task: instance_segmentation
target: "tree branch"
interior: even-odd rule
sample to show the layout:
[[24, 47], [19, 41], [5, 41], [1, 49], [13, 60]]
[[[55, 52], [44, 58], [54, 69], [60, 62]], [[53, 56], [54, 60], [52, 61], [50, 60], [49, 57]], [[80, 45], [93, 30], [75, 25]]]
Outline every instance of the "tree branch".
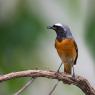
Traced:
[[60, 81], [63, 81], [63, 83], [71, 85], [69, 84], [72, 84], [80, 88], [85, 94], [86, 95], [95, 95], [95, 90], [90, 84], [87, 79], [84, 78], [80, 76], [76, 76], [74, 79], [72, 76], [68, 75], [65, 74], [60, 72], [50, 71], [36, 70], [28, 70], [24, 71], [14, 72], [0, 76], [0, 82], [1, 82], [15, 78], [26, 77], [30, 77], [34, 78], [39, 77], [44, 77], [54, 79], [56, 79]]

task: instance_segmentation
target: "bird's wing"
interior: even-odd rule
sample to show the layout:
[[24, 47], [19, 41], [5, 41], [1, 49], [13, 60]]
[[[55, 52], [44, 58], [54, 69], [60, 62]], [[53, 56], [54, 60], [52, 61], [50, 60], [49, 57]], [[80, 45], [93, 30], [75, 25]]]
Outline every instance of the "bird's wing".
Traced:
[[76, 57], [74, 63], [75, 66], [78, 56], [78, 48], [76, 42], [74, 40], [74, 44], [76, 52]]

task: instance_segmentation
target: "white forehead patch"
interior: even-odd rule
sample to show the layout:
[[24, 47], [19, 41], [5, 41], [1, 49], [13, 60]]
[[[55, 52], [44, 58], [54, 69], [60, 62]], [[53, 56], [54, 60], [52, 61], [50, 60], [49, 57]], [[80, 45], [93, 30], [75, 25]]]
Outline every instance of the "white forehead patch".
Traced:
[[54, 25], [59, 26], [64, 26], [60, 23], [57, 23]]

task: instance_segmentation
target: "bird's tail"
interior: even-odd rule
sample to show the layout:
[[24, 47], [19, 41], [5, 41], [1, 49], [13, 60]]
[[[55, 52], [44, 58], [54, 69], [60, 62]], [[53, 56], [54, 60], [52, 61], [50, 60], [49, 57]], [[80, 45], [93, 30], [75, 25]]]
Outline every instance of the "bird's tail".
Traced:
[[64, 63], [64, 73], [69, 74], [73, 73], [72, 72], [72, 65], [68, 63]]

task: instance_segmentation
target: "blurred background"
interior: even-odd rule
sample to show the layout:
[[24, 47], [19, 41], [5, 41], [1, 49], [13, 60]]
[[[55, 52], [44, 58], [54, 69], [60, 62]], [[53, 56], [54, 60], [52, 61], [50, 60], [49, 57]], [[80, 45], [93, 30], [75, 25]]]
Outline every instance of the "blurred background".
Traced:
[[[83, 76], [88, 79], [93, 86], [95, 86], [95, 73], [95, 41], [95, 0], [0, 0], [0, 75], [21, 70], [36, 69], [36, 68], [44, 70], [52, 70], [56, 71], [61, 62], [60, 58], [58, 56], [54, 46], [55, 34], [52, 30], [48, 30], [45, 28], [49, 25], [52, 25], [59, 22], [68, 25], [70, 28], [78, 45], [79, 51], [79, 55], [78, 59], [77, 64], [75, 67], [75, 70], [76, 74]], [[48, 79], [44, 78], [37, 78], [33, 84], [26, 90], [20, 95], [48, 95], [49, 92], [57, 81], [57, 80]], [[21, 78], [17, 79], [11, 80], [1, 83], [0, 84], [0, 95], [12, 95], [22, 87], [30, 78]], [[54, 95], [84, 95], [84, 93], [78, 88], [72, 85], [67, 85], [60, 82], [53, 94]], [[63, 71], [63, 68], [61, 68], [61, 71]]]

